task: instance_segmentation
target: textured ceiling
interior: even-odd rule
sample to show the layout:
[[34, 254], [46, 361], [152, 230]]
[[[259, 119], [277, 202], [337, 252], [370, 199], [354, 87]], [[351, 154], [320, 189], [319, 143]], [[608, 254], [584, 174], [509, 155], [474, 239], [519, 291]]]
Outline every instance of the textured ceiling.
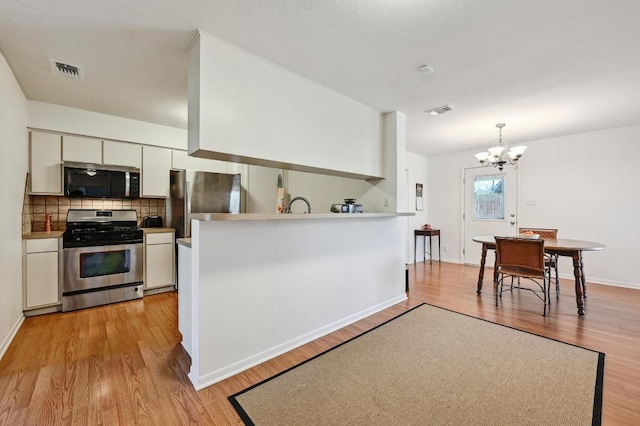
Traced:
[[[504, 140], [514, 143], [640, 123], [640, 1], [634, 0], [393, 0], [188, 0], [1, 0], [0, 5], [0, 48], [28, 99], [35, 100], [182, 128], [187, 125], [187, 48], [199, 29], [384, 112], [397, 110], [407, 114], [407, 149], [427, 155], [487, 147], [497, 139], [496, 123], [505, 121]], [[54, 75], [49, 64], [49, 57], [83, 67], [84, 79], [80, 81]], [[435, 118], [425, 115], [424, 110], [450, 103], [456, 110]], [[436, 70], [427, 76], [417, 71], [422, 64], [429, 64]]]

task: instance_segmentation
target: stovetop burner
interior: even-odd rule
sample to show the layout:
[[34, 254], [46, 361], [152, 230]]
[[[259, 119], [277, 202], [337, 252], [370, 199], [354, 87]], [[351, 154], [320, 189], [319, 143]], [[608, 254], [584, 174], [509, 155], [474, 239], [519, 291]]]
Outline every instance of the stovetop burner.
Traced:
[[63, 248], [128, 244], [137, 244], [143, 242], [143, 232], [137, 225], [137, 212], [133, 210], [81, 210], [71, 209], [67, 215], [67, 227], [63, 235]]

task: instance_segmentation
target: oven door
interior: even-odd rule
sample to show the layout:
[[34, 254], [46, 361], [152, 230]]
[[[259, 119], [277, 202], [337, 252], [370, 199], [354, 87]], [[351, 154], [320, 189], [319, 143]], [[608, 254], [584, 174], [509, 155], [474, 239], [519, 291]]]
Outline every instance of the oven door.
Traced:
[[93, 291], [97, 289], [130, 285], [136, 283], [142, 284], [143, 278], [143, 244], [119, 244], [115, 245], [68, 248], [63, 248], [63, 266], [64, 270], [63, 295], [71, 293]]

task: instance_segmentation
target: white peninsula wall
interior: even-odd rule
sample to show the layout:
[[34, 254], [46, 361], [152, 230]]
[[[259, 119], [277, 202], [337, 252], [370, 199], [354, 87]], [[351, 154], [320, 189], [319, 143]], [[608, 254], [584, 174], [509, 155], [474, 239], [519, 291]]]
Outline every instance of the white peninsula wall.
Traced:
[[183, 337], [183, 345], [193, 359], [189, 376], [196, 389], [203, 388], [301, 345], [405, 300], [405, 256], [407, 215], [389, 214], [340, 214], [236, 215], [198, 215], [192, 223], [191, 249], [180, 245], [179, 290], [179, 326]]

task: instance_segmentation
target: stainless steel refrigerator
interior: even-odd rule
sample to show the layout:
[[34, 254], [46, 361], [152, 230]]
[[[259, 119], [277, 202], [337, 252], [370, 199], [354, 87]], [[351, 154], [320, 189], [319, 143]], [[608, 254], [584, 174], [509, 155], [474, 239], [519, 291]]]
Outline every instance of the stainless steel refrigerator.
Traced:
[[240, 213], [241, 185], [241, 175], [192, 171], [170, 171], [170, 197], [167, 204], [167, 223], [176, 230], [176, 238], [191, 237], [191, 229], [189, 217], [191, 213]]

